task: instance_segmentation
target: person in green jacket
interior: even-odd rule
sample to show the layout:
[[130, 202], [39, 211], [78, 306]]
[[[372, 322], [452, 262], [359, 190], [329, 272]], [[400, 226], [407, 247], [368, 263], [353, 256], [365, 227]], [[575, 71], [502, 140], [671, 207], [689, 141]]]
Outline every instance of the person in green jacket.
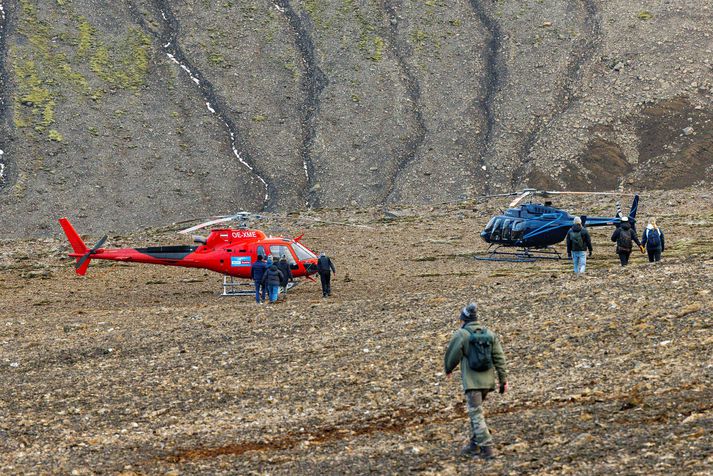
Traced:
[[[492, 446], [493, 442], [485, 421], [482, 405], [488, 393], [496, 389], [495, 373], [497, 373], [500, 394], [505, 393], [508, 389], [506, 359], [499, 338], [491, 331], [477, 321], [477, 303], [472, 302], [461, 310], [460, 319], [463, 323], [462, 327], [453, 334], [445, 354], [444, 361], [445, 374], [449, 375], [460, 363], [461, 369], [462, 384], [465, 392], [468, 413], [471, 425], [471, 437], [468, 444], [461, 450], [462, 454], [469, 456], [477, 456], [483, 459], [490, 459], [494, 458]], [[471, 332], [485, 337], [485, 340], [491, 342], [490, 349], [493, 366], [487, 370], [479, 372], [472, 370], [469, 365], [468, 360]]]

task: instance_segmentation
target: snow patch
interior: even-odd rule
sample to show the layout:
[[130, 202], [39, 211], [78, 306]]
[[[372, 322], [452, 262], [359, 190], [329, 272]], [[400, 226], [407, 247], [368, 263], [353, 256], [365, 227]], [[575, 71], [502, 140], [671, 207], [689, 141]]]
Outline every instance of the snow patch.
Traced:
[[210, 103], [211, 102], [206, 102], [206, 105], [208, 109], [211, 113], [215, 114], [216, 112], [212, 107]]
[[[175, 58], [175, 56], [170, 53], [166, 53], [168, 57], [168, 58], [176, 64], [180, 66], [189, 76], [195, 84], [200, 85], [200, 80], [196, 77], [195, 77], [191, 71], [187, 66], [180, 62]], [[167, 43], [166, 48], [171, 43]]]

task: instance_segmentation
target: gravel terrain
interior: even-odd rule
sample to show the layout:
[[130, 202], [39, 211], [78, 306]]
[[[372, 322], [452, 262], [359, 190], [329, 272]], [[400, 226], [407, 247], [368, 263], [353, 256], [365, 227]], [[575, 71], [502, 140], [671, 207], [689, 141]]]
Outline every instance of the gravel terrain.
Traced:
[[[705, 475], [713, 469], [713, 330], [711, 284], [713, 277], [713, 217], [709, 206], [712, 190], [687, 189], [679, 192], [650, 192], [642, 197], [639, 218], [656, 216], [669, 246], [661, 263], [651, 266], [638, 252], [627, 269], [619, 268], [607, 229], [592, 230], [595, 252], [584, 277], [575, 278], [568, 262], [527, 264], [485, 263], [471, 258], [485, 249], [477, 233], [504, 203], [495, 200], [423, 207], [328, 209], [299, 214], [270, 214], [260, 226], [268, 233], [291, 236], [305, 232], [304, 243], [332, 255], [337, 268], [332, 298], [321, 300], [318, 283], [302, 283], [278, 305], [257, 306], [250, 298], [219, 298], [220, 275], [196, 270], [93, 262], [85, 279], [75, 276], [64, 239], [3, 240], [0, 258], [0, 474], [347, 474], [416, 472], [430, 474], [660, 474]], [[486, 463], [462, 459], [456, 452], [466, 437], [467, 421], [459, 380], [442, 376], [442, 355], [461, 308], [471, 298], [480, 302], [482, 319], [501, 335], [511, 371], [509, 394], [487, 398], [486, 415], [493, 431], [498, 458]], [[180, 243], [175, 225], [110, 236], [108, 247]], [[556, 200], [568, 210], [604, 215], [614, 210], [613, 198]]]

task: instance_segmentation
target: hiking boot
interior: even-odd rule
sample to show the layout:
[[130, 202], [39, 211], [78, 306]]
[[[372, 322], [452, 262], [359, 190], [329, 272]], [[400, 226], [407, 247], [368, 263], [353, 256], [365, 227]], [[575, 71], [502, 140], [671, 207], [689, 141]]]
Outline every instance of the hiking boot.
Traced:
[[479, 455], [481, 448], [475, 441], [471, 439], [461, 450], [461, 456], [467, 456], [474, 457]]
[[479, 455], [478, 456], [482, 459], [487, 460], [491, 460], [495, 458], [492, 446], [483, 446], [479, 448], [481, 450]]

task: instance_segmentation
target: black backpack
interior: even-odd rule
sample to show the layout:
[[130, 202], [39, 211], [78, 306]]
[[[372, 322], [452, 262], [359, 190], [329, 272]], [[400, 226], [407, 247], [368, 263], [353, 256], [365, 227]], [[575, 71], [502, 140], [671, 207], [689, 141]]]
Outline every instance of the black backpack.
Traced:
[[631, 252], [632, 248], [632, 230], [628, 230], [620, 229], [619, 234], [617, 241], [617, 252]]
[[478, 329], [474, 332], [467, 328], [463, 328], [470, 334], [469, 339], [469, 349], [467, 357], [469, 366], [473, 371], [479, 372], [483, 372], [493, 368], [492, 351], [493, 340], [490, 334], [484, 329]]

